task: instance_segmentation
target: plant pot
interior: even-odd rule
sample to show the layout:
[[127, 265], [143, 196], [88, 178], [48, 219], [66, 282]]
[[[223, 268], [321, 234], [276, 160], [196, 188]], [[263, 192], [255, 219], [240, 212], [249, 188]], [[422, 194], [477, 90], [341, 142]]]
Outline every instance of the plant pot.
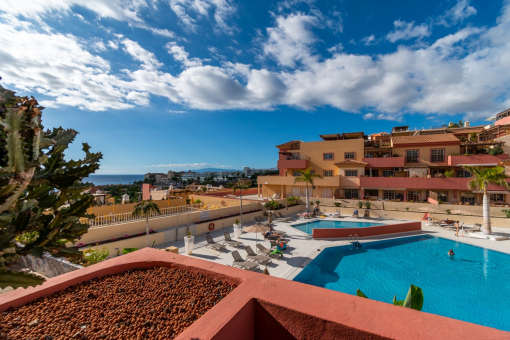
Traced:
[[240, 239], [242, 228], [243, 227], [239, 224], [233, 224], [234, 232], [234, 236], [236, 239]]
[[189, 255], [193, 254], [192, 253], [194, 242], [194, 236], [186, 236], [185, 238], [184, 236], [185, 250], [185, 254]]

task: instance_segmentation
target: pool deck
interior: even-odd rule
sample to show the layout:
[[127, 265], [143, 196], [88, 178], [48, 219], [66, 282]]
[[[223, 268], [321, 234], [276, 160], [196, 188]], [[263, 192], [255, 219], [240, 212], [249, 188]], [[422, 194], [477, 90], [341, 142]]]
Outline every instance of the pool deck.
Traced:
[[[284, 257], [280, 260], [274, 259], [272, 263], [267, 266], [270, 275], [272, 276], [291, 280], [326, 247], [349, 245], [349, 241], [345, 239], [314, 239], [309, 235], [290, 226], [294, 223], [304, 223], [303, 219], [289, 223], [273, 223], [276, 230], [285, 231], [290, 240], [288, 249], [284, 251]], [[459, 233], [459, 237], [455, 237], [455, 232], [438, 227], [431, 227], [422, 222], [422, 231], [362, 238], [361, 243], [377, 240], [424, 234], [428, 234], [445, 238], [510, 254], [510, 241], [492, 241], [467, 237], [469, 233]], [[207, 243], [204, 235], [196, 235], [193, 252], [190, 256], [226, 265], [231, 266], [233, 261], [231, 251], [238, 250], [242, 257], [246, 258], [247, 253], [242, 247], [238, 249], [234, 247], [228, 246], [221, 252], [216, 251], [205, 247]], [[341, 221], [382, 223], [391, 224], [410, 222], [407, 220], [381, 219], [372, 219], [368, 220], [345, 217]], [[239, 240], [256, 251], [256, 235], [251, 233], [242, 233]], [[210, 234], [216, 242], [222, 243], [224, 239], [223, 232], [228, 231], [233, 239], [233, 227], [211, 231]], [[169, 246], [179, 247], [179, 253], [184, 255], [184, 241], [180, 240], [162, 245], [157, 248], [165, 248]], [[493, 228], [494, 232], [506, 233], [510, 237], [510, 230], [506, 228]], [[269, 248], [270, 242], [266, 241], [258, 234], [258, 242]], [[330, 218], [324, 219], [337, 221], [340, 219]], [[254, 225], [252, 222], [244, 226]], [[261, 269], [266, 268], [261, 265]]]

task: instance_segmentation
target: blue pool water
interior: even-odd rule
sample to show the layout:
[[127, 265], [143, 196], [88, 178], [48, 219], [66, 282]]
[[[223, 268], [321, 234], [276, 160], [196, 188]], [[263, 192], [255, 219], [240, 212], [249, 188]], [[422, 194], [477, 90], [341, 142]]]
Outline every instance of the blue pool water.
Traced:
[[[397, 300], [404, 300], [410, 285], [413, 284], [423, 289], [424, 303], [422, 311], [508, 331], [510, 331], [510, 255], [429, 235], [425, 235], [365, 243], [362, 243], [362, 248], [353, 250], [348, 246], [326, 248], [293, 280], [300, 282], [354, 295], [358, 287], [368, 298], [390, 303], [396, 293]], [[451, 259], [447, 254], [450, 248], [456, 255]]]
[[305, 223], [293, 225], [291, 226], [308, 234], [312, 235], [313, 229], [330, 228], [360, 228], [376, 226], [383, 225], [383, 223], [361, 222], [334, 221], [321, 220], [317, 221], [313, 221]]

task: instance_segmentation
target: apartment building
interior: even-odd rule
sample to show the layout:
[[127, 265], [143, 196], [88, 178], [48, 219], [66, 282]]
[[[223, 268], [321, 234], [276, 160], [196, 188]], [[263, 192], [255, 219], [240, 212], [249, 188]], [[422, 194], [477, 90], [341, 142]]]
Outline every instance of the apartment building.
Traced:
[[[440, 127], [421, 130], [409, 130], [408, 126], [394, 127], [391, 133], [383, 132], [367, 136], [362, 132], [322, 135], [320, 142], [304, 142], [295, 140], [277, 146], [279, 176], [258, 176], [259, 195], [265, 197], [277, 194], [283, 197], [292, 196], [305, 196], [306, 185], [293, 182], [299, 174], [297, 170], [311, 168], [314, 173], [322, 175], [322, 179], [315, 180], [314, 187], [308, 187], [310, 197], [324, 198], [377, 199], [424, 202], [433, 199], [444, 202], [461, 202], [465, 204], [482, 204], [482, 194], [468, 189], [468, 183], [471, 175], [462, 167], [466, 165], [479, 166], [504, 166], [510, 175], [510, 157], [506, 152], [495, 156], [489, 154], [490, 149], [506, 146], [503, 137], [510, 134], [510, 125], [488, 126], [470, 126], [468, 121], [463, 127]], [[501, 187], [491, 186], [489, 191], [493, 202], [503, 204], [510, 203], [510, 194]]]

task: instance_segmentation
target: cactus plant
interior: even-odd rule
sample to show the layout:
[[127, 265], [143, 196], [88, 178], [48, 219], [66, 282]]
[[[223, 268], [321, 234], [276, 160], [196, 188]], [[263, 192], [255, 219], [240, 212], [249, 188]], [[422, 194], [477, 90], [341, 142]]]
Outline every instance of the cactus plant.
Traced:
[[[92, 185], [80, 181], [99, 168], [99, 161], [102, 157], [101, 153], [91, 153], [88, 145], [83, 143], [84, 158], [80, 160], [64, 160], [64, 152], [78, 133], [74, 130], [60, 127], [45, 132], [41, 120], [43, 107], [39, 106], [35, 98], [19, 97], [15, 93], [0, 86], [0, 255], [0, 271], [3, 275], [9, 272], [6, 267], [11, 262], [21, 255], [29, 255], [42, 256], [44, 251], [56, 256], [81, 257], [82, 253], [75, 247], [67, 247], [66, 243], [74, 243], [87, 231], [89, 226], [79, 222], [80, 217], [94, 218], [85, 211], [90, 207], [93, 199], [91, 195], [83, 192]], [[14, 279], [11, 285], [0, 281], [0, 287], [7, 285], [16, 286], [26, 286], [28, 280], [34, 283], [42, 282], [39, 278], [20, 273], [14, 274], [10, 271], [9, 276]], [[37, 237], [24, 245], [13, 241], [28, 232], [36, 232]]]

